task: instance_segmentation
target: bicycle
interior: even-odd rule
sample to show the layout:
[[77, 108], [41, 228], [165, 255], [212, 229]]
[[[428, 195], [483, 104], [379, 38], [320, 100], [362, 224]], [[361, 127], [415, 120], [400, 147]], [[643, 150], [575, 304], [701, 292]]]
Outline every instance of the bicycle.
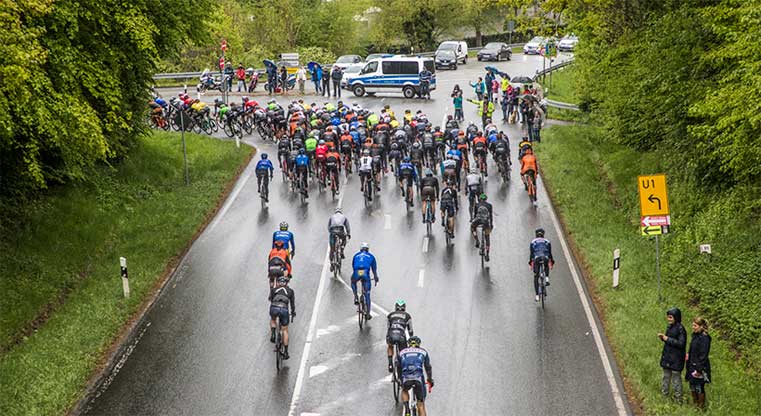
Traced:
[[506, 160], [504, 159], [497, 159], [497, 163], [498, 169], [504, 183], [508, 183], [510, 179], [510, 169], [508, 164]]
[[400, 402], [399, 401], [401, 388], [401, 381], [399, 377], [399, 365], [398, 361], [399, 353], [398, 343], [393, 343], [392, 376], [392, 386], [394, 398], [396, 403]]
[[374, 191], [374, 180], [371, 180], [370, 177], [365, 177], [364, 182], [365, 182], [363, 195], [364, 197], [364, 203], [366, 208], [369, 207], [372, 202], [372, 199]]
[[482, 175], [482, 179], [488, 176], [486, 157], [485, 153], [483, 153], [478, 155], [478, 161], [477, 161], [480, 173]]
[[337, 170], [333, 170], [335, 171], [331, 171], [330, 180], [330, 186], [333, 200], [336, 196], [338, 192], [338, 185], [339, 187], [338, 179], [338, 175]]
[[537, 196], [536, 198], [535, 172], [530, 170], [525, 174], [528, 195], [530, 200], [534, 206], [536, 206]]
[[[409, 398], [408, 405], [412, 416], [418, 416], [417, 401], [417, 397], [416, 397], [414, 392], [415, 388], [410, 388], [409, 391]], [[430, 384], [429, 382], [425, 382], [428, 388], [429, 394], [431, 390]]]
[[301, 205], [305, 203], [306, 195], [305, 196], [306, 189], [305, 184], [306, 180], [305, 175], [306, 177], [306, 172], [301, 172], [296, 175], [298, 176], [297, 181], [298, 181], [297, 188], [300, 198]]
[[366, 321], [366, 314], [370, 312], [368, 312], [367, 305], [365, 301], [364, 292], [364, 281], [360, 280], [357, 282], [360, 286], [359, 293], [359, 304], [357, 308], [358, 318], [358, 322], [360, 330], [362, 330]]
[[[450, 216], [450, 210], [446, 208], [445, 216], [445, 220], [444, 227], [446, 239], [446, 245], [449, 246], [454, 238], [454, 223], [455, 217]], [[452, 224], [450, 227], [450, 218], [451, 220]]]
[[343, 241], [337, 234], [333, 233], [332, 238], [333, 243], [331, 249], [332, 254], [331, 257], [331, 270], [333, 271], [335, 279], [340, 277], [341, 266], [342, 260], [341, 253], [343, 249], [343, 244], [338, 243]]
[[434, 220], [434, 217], [432, 205], [430, 198], [430, 196], [427, 196], [425, 202], [425, 220], [427, 231], [427, 236], [431, 235], [432, 228], [432, 224]]
[[269, 185], [269, 181], [267, 176], [266, 176], [262, 178], [262, 189], [260, 193], [261, 206], [262, 208], [266, 208], [267, 207], [268, 197]]
[[539, 268], [539, 272], [535, 274], [535, 279], [537, 279], [537, 285], [541, 302], [542, 309], [546, 308], [545, 307], [545, 303], [547, 295], [546, 274], [545, 269], [547, 260], [543, 257], [539, 257], [534, 261], [538, 261], [537, 267]]
[[485, 266], [486, 248], [485, 233], [483, 224], [477, 227], [477, 238], [479, 242], [479, 253], [481, 260], [481, 268], [483, 269]]
[[284, 346], [282, 338], [282, 328], [279, 316], [276, 319], [275, 344], [276, 364], [276, 368], [278, 373], [282, 367], [283, 360], [284, 354]]

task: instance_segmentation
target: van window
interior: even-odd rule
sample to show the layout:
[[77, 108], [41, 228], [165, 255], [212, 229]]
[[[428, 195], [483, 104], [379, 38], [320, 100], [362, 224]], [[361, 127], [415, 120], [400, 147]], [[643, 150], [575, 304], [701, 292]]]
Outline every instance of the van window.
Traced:
[[373, 73], [377, 71], [377, 67], [378, 65], [377, 61], [372, 61], [365, 66], [360, 74], [364, 74]]
[[423, 60], [424, 66], [427, 70], [433, 74], [435, 73], [435, 68], [434, 61], [430, 60], [425, 60], [424, 62]]
[[397, 61], [383, 61], [382, 64], [382, 71], [384, 75], [389, 75], [400, 74], [400, 69], [401, 69], [400, 65], [401, 63]]
[[401, 65], [400, 74], [417, 74], [421, 71], [418, 70], [418, 62], [416, 61], [408, 61], [406, 62], [400, 62]]

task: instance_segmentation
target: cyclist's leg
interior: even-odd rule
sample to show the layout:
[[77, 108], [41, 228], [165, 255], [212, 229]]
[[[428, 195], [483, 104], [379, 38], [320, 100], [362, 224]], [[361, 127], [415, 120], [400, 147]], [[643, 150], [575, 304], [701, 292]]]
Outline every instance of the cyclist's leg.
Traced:
[[370, 273], [368, 272], [366, 276], [363, 280], [364, 290], [364, 294], [367, 313], [368, 316], [370, 316], [371, 308], [371, 297], [370, 295], [372, 286], [371, 284]]
[[256, 172], [257, 184], [258, 193], [261, 193], [261, 190], [262, 178], [264, 175], [263, 176], [260, 172]]
[[270, 325], [271, 333], [270, 342], [275, 342], [276, 320], [277, 313], [274, 306], [270, 306]]
[[535, 295], [538, 296], [539, 294], [539, 285], [538, 281], [539, 277], [539, 263], [538, 263], [535, 258], [533, 268], [533, 274], [534, 278], [533, 279], [534, 283]]
[[329, 240], [330, 256], [332, 260], [332, 257], [334, 252], [336, 239], [336, 234], [333, 232], [329, 232]]
[[425, 416], [425, 410], [424, 403], [426, 396], [427, 391], [426, 390], [425, 385], [422, 380], [418, 380], [415, 384], [414, 391], [416, 398], [417, 405], [418, 415]]
[[354, 299], [355, 305], [359, 304], [358, 300], [357, 289], [357, 283], [358, 279], [357, 279], [353, 276], [352, 275], [351, 282], [351, 287], [354, 297]]

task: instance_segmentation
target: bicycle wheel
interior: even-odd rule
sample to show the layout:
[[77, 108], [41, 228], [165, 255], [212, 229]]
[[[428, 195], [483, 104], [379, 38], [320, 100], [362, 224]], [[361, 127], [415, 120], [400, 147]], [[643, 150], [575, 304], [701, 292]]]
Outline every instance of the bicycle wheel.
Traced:
[[395, 343], [393, 346], [392, 367], [392, 386], [394, 398], [396, 403], [398, 403], [400, 395], [401, 383], [398, 377], [398, 366], [397, 362], [398, 352], [398, 347]]
[[364, 297], [364, 289], [360, 291], [359, 299], [358, 316], [358, 322], [360, 330], [362, 330], [365, 322], [366, 307]]
[[277, 316], [276, 321], [276, 330], [275, 334], [276, 342], [275, 341], [276, 346], [275, 350], [276, 356], [276, 368], [278, 372], [282, 367], [283, 354], [282, 353], [283, 349], [281, 329], [280, 319]]
[[479, 237], [480, 241], [480, 248], [481, 266], [482, 270], [485, 266], [485, 257], [486, 253], [485, 240], [485, 234], [483, 228], [484, 227], [479, 227], [480, 229], [480, 233]]

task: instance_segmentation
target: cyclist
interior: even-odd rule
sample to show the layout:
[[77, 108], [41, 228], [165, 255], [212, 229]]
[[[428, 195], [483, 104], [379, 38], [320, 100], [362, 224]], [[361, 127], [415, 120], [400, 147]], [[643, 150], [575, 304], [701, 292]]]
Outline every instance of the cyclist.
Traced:
[[328, 147], [324, 139], [320, 139], [315, 149], [313, 162], [316, 166], [316, 172], [318, 176], [318, 179], [322, 180], [321, 175], [324, 170], [325, 166], [325, 158], [328, 151]]
[[[359, 162], [359, 172], [361, 183], [361, 190], [364, 194], [366, 186], [371, 186], [374, 184], [369, 183], [372, 175], [372, 158], [368, 149], [364, 149]], [[369, 198], [372, 199], [372, 197]]]
[[457, 160], [455, 159], [456, 155], [449, 153], [444, 161], [442, 161], [440, 166], [443, 178], [445, 182], [450, 183], [459, 187], [459, 177], [457, 167]]
[[280, 317], [280, 322], [282, 329], [282, 337], [284, 349], [283, 355], [283, 359], [289, 359], [288, 348], [289, 341], [288, 326], [290, 322], [290, 317], [296, 317], [295, 304], [295, 294], [293, 289], [288, 286], [288, 279], [285, 277], [279, 277], [277, 280], [277, 286], [270, 289], [269, 300], [271, 302], [269, 314], [271, 318], [270, 323], [271, 333], [270, 342], [275, 343], [276, 318]]
[[288, 231], [289, 226], [287, 222], [284, 221], [279, 224], [279, 230], [274, 232], [272, 238], [273, 242], [272, 246], [274, 249], [276, 241], [282, 241], [285, 249], [289, 251], [291, 259], [295, 256], [295, 241], [294, 236], [292, 232]]
[[284, 275], [290, 277], [292, 274], [291, 262], [287, 251], [284, 247], [284, 243], [278, 239], [275, 244], [275, 245], [271, 250], [268, 257], [268, 275], [271, 285], [273, 285], [275, 279]]
[[480, 244], [478, 238], [476, 231], [478, 226], [482, 226], [482, 232], [484, 233], [485, 245], [485, 260], [489, 262], [490, 240], [490, 234], [493, 228], [493, 209], [491, 204], [487, 200], [487, 195], [483, 192], [479, 197], [479, 202], [475, 205], [474, 210], [475, 214], [471, 222], [471, 229], [472, 235], [475, 240], [475, 246], [478, 248]]
[[526, 189], [528, 189], [528, 184], [526, 180], [526, 175], [530, 175], [533, 181], [534, 179], [534, 184], [536, 184], [535, 180], [536, 178], [537, 167], [536, 158], [531, 148], [528, 148], [526, 152], [521, 159], [521, 178], [523, 182]]
[[317, 130], [313, 130], [309, 137], [305, 141], [305, 145], [306, 153], [309, 158], [309, 172], [310, 176], [314, 174], [314, 157], [318, 142], [316, 135], [318, 132]]
[[475, 167], [473, 167], [470, 173], [466, 177], [466, 190], [471, 211], [470, 212], [470, 219], [472, 220], [474, 213], [475, 213], [474, 206], [479, 195], [483, 194], [483, 181], [481, 175], [478, 174], [478, 169]]
[[326, 154], [324, 163], [326, 171], [327, 176], [336, 188], [337, 191], [339, 184], [338, 182], [339, 174], [338, 174], [341, 169], [340, 159], [340, 154], [334, 149], [330, 148]]
[[431, 220], [435, 223], [436, 201], [440, 191], [438, 178], [434, 177], [431, 169], [427, 168], [425, 170], [425, 177], [420, 179], [421, 195], [423, 203], [422, 206], [422, 218], [424, 223], [425, 221], [426, 199], [430, 199], [432, 216]]
[[498, 135], [496, 140], [493, 145], [492, 152], [493, 150], [493, 157], [501, 173], [503, 169], [509, 169], [511, 163], [509, 158], [510, 154], [509, 142], [507, 140], [506, 136], [502, 135]]
[[481, 131], [478, 131], [475, 137], [473, 138], [472, 143], [475, 164], [480, 168], [479, 166], [481, 158], [483, 158], [484, 164], [484, 175], [487, 175], [486, 164], [487, 140], [484, 136]]
[[[409, 156], [406, 156], [403, 160], [399, 167], [398, 175], [399, 179], [399, 186], [402, 191], [402, 196], [405, 196], [405, 191], [404, 185], [405, 179], [407, 184], [406, 187], [407, 188], [406, 192], [410, 192], [410, 200], [412, 200], [412, 188], [413, 182], [417, 184], [418, 177], [417, 170], [415, 166], [413, 165]], [[411, 202], [411, 206], [415, 206], [413, 202]]]
[[[352, 162], [352, 154], [354, 147], [354, 143], [352, 135], [348, 132], [344, 132], [340, 137], [340, 150], [346, 162], [345, 164], [348, 174], [352, 173], [351, 160]], [[352, 131], [356, 129], [353, 126]]]
[[521, 141], [518, 146], [519, 151], [518, 152], [518, 160], [520, 161], [525, 154], [527, 150], [532, 148], [532, 144], [526, 136], [522, 137]]
[[417, 399], [417, 414], [421, 416], [426, 416], [425, 401], [427, 391], [425, 387], [426, 383], [426, 374], [427, 372], [428, 383], [433, 388], [434, 382], [432, 375], [432, 369], [428, 352], [424, 349], [420, 347], [420, 338], [416, 336], [411, 336], [408, 342], [410, 347], [400, 351], [399, 364], [400, 377], [402, 384], [402, 398], [405, 408], [405, 415], [410, 416], [411, 412], [409, 408], [409, 390], [412, 388]]
[[295, 163], [296, 173], [298, 180], [302, 187], [302, 192], [307, 199], [308, 197], [307, 177], [309, 169], [309, 159], [304, 148], [300, 148], [298, 156], [296, 156]]
[[329, 219], [328, 225], [330, 254], [332, 259], [333, 249], [336, 237], [340, 240], [341, 258], [345, 258], [344, 253], [344, 248], [346, 244], [346, 240], [351, 238], [351, 234], [349, 220], [342, 212], [342, 208], [337, 207], [333, 215]]
[[530, 267], [534, 274], [535, 301], [539, 302], [539, 285], [537, 280], [540, 272], [539, 266], [543, 264], [545, 268], [545, 282], [546, 286], [550, 286], [549, 276], [549, 272], [554, 266], [554, 260], [552, 254], [550, 241], [544, 238], [545, 232], [544, 228], [537, 228], [535, 231], [535, 237], [531, 242], [529, 246], [530, 251], [529, 262]]
[[[441, 191], [440, 204], [442, 222], [442, 226], [446, 226], [449, 225], [448, 229], [451, 230], [453, 235], [455, 216], [458, 210], [459, 210], [458, 203], [457, 191], [455, 190], [451, 181], [445, 181], [445, 188]], [[450, 224], [445, 224], [444, 221], [448, 212]]]
[[380, 279], [377, 272], [377, 263], [375, 258], [369, 251], [369, 244], [363, 241], [360, 246], [360, 251], [355, 254], [352, 262], [353, 272], [351, 280], [351, 286], [354, 296], [354, 304], [358, 306], [359, 302], [357, 291], [357, 282], [361, 280], [363, 285], [365, 302], [367, 309], [365, 317], [367, 321], [373, 319], [370, 313], [371, 305], [370, 293], [372, 285], [371, 286], [370, 274], [372, 270], [376, 287]]
[[278, 143], [278, 160], [280, 169], [284, 169], [287, 171], [291, 168], [287, 162], [288, 155], [292, 148], [291, 144], [291, 140], [287, 136], [283, 136]]
[[[273, 177], [274, 168], [272, 162], [268, 158], [267, 153], [262, 153], [260, 161], [258, 161], [255, 167], [255, 172], [257, 179], [258, 193], [261, 193], [262, 187], [262, 182], [264, 182], [264, 186], [265, 190], [268, 190], [268, 183]], [[264, 201], [268, 202], [268, 196]]]
[[393, 366], [392, 359], [398, 358], [393, 356], [393, 345], [396, 344], [400, 352], [407, 347], [407, 331], [410, 336], [414, 336], [411, 319], [411, 315], [406, 312], [406, 302], [400, 299], [396, 302], [394, 311], [389, 313], [387, 317], [388, 324], [386, 340], [387, 344], [388, 372], [393, 372]]

